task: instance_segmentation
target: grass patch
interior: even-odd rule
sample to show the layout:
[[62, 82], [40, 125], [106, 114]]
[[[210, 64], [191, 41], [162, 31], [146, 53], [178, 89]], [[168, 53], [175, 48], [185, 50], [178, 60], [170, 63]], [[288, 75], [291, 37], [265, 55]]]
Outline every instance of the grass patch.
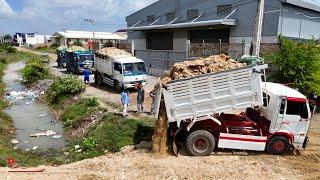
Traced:
[[[142, 141], [151, 141], [155, 120], [147, 118], [135, 119], [127, 119], [120, 115], [116, 114], [106, 114], [102, 119], [99, 124], [91, 128], [86, 137], [82, 139], [75, 140], [71, 143], [68, 157], [65, 161], [78, 161], [83, 159], [95, 157], [103, 155], [107, 149], [110, 152], [118, 152], [122, 147], [126, 146], [140, 143]], [[80, 146], [79, 148], [75, 148], [76, 144]]]
[[83, 91], [84, 91], [86, 86], [85, 86], [84, 82], [80, 80], [77, 76], [68, 75], [66, 76], [56, 78], [53, 84], [49, 87], [48, 91], [47, 98], [51, 104], [59, 104], [59, 102], [73, 96], [77, 95]]
[[100, 109], [99, 106], [99, 104], [96, 98], [86, 98], [81, 100], [75, 104], [68, 107], [66, 109], [61, 116], [61, 118], [65, 127], [73, 126], [75, 125], [84, 118], [88, 117], [93, 113]]

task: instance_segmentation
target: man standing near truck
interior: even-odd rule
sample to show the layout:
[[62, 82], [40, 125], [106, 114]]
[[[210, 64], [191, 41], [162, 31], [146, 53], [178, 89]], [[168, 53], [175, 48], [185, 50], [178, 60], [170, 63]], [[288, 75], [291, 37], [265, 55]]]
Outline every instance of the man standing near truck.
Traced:
[[127, 112], [128, 107], [130, 102], [129, 91], [127, 89], [123, 88], [122, 87], [123, 92], [122, 90], [121, 97], [121, 101], [123, 105], [123, 116], [127, 116], [128, 115]]
[[141, 82], [139, 82], [137, 88], [137, 107], [138, 111], [136, 112], [141, 113], [142, 113], [144, 108], [143, 106], [144, 100], [144, 96], [145, 90], [144, 92], [143, 86]]
[[84, 72], [83, 70], [84, 78], [84, 82], [85, 84], [89, 84], [90, 82], [90, 72], [88, 67], [85, 67]]

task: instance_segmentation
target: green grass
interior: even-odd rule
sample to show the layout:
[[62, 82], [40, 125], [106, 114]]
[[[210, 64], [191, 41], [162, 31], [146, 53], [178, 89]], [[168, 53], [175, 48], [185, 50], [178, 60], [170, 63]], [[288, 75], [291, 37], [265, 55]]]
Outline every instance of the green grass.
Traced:
[[[153, 133], [153, 129], [155, 124], [155, 120], [147, 118], [135, 119], [128, 119], [120, 115], [111, 113], [106, 115], [101, 119], [100, 123], [92, 127], [85, 138], [72, 141], [68, 152], [68, 156], [63, 160], [66, 162], [78, 161], [83, 159], [95, 157], [103, 155], [106, 150], [110, 152], [118, 152], [122, 147], [126, 146], [140, 143], [142, 141], [151, 141]], [[75, 145], [80, 145], [79, 149], [74, 148]], [[76, 151], [81, 149], [81, 153]]]
[[78, 102], [66, 108], [66, 109], [61, 116], [61, 118], [65, 127], [74, 126], [80, 121], [87, 117], [88, 117], [94, 113], [95, 112], [101, 110], [101, 108], [99, 108], [99, 104], [96, 98], [84, 98], [86, 99], [82, 99]]

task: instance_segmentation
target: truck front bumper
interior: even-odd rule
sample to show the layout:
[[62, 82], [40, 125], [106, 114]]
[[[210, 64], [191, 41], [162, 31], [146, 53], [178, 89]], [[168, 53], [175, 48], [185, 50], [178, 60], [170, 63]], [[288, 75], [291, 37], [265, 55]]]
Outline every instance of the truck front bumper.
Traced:
[[[131, 89], [136, 87], [136, 84], [139, 82], [132, 82], [128, 83], [124, 83], [123, 85], [125, 89]], [[144, 86], [148, 83], [145, 81], [143, 81], [142, 84]]]

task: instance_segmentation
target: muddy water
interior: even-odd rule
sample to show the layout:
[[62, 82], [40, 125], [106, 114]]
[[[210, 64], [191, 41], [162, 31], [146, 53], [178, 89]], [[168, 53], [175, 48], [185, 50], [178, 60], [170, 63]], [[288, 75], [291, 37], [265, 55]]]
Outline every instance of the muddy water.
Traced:
[[[16, 130], [16, 135], [15, 139], [19, 141], [19, 143], [15, 145], [17, 148], [28, 151], [52, 149], [58, 149], [62, 148], [66, 146], [66, 142], [63, 133], [63, 127], [60, 121], [57, 121], [50, 115], [49, 108], [46, 104], [39, 103], [34, 101], [34, 96], [31, 96], [32, 92], [25, 93], [25, 87], [18, 80], [22, 78], [19, 72], [25, 65], [22, 61], [17, 63], [13, 63], [9, 65], [6, 71], [3, 79], [6, 86], [7, 95], [5, 98], [13, 105], [4, 110], [6, 113], [11, 116], [15, 126]], [[42, 133], [48, 130], [52, 131], [56, 133], [56, 138], [52, 135], [46, 136], [30, 137], [31, 134], [38, 133]], [[20, 92], [24, 92], [22, 96], [18, 96], [22, 93]]]

